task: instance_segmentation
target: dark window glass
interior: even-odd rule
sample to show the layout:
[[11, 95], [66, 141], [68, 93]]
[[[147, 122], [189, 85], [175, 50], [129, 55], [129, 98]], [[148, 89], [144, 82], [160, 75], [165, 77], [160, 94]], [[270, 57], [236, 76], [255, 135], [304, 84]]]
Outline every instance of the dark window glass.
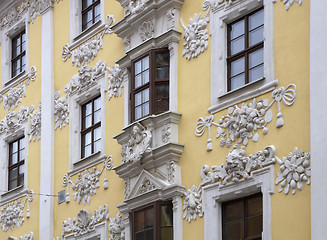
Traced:
[[18, 34], [13, 38], [12, 39], [12, 56], [11, 60], [12, 72], [11, 74], [13, 78], [21, 72], [25, 70], [26, 66], [26, 37], [25, 30], [24, 30]]
[[260, 193], [248, 197], [227, 202], [222, 204], [222, 212], [223, 222], [222, 220], [223, 228], [223, 240], [251, 240], [255, 239], [258, 240], [262, 239], [263, 220], [262, 217], [262, 194]]
[[264, 53], [263, 49], [264, 45], [264, 10], [260, 9], [228, 25], [228, 55], [227, 59], [228, 71], [228, 91], [231, 91], [241, 87], [246, 84], [262, 78], [264, 77]]
[[100, 96], [88, 102], [82, 106], [82, 128], [81, 132], [82, 144], [81, 158], [87, 157], [96, 152], [100, 151], [101, 139], [101, 100]]
[[169, 109], [169, 58], [170, 58], [168, 50], [164, 49], [150, 51], [149, 54], [137, 60], [132, 63], [132, 71], [133, 75], [131, 96], [132, 104], [132, 121], [140, 119], [151, 114], [156, 114], [164, 112]]
[[8, 174], [8, 190], [24, 185], [24, 172], [25, 150], [24, 137], [10, 143], [9, 146], [9, 155]]
[[82, 31], [86, 30], [87, 29], [93, 25], [95, 23], [100, 20], [100, 0], [82, 0]]
[[137, 210], [133, 211], [133, 240], [173, 240], [173, 215], [172, 204], [169, 202], [156, 202], [144, 208]]

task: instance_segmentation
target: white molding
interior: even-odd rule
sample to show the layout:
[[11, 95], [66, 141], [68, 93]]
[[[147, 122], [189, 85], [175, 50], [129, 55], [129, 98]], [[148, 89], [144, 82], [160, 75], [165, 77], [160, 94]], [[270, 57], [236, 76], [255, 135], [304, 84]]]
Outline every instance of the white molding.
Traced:
[[262, 239], [268, 240], [272, 240], [271, 200], [271, 196], [274, 192], [274, 165], [269, 166], [252, 172], [251, 178], [234, 183], [223, 185], [219, 182], [206, 186], [202, 188], [203, 194], [204, 225], [204, 240], [222, 240], [222, 227], [221, 216], [222, 212], [221, 207], [221, 203], [227, 201], [247, 196], [261, 191], [263, 199], [263, 226]]
[[[274, 79], [274, 12], [274, 7], [271, 0], [242, 0], [234, 2], [227, 6], [223, 4], [215, 8], [211, 9], [210, 23], [210, 32], [212, 37], [211, 52], [211, 108], [209, 108], [208, 112], [215, 111], [211, 109], [222, 109], [224, 104], [232, 104], [246, 99], [239, 97], [234, 102], [234, 98], [241, 95], [243, 96], [247, 96], [249, 91], [252, 92], [252, 97], [262, 94], [267, 90], [257, 93], [259, 94], [254, 94], [258, 88], [265, 89]], [[264, 6], [264, 79], [253, 84], [250, 84], [241, 88], [234, 92], [226, 95], [227, 91], [227, 65], [226, 61], [227, 53], [227, 24], [238, 18], [259, 8]]]
[[325, 136], [327, 132], [327, 101], [326, 97], [327, 81], [326, 67], [327, 57], [327, 47], [326, 43], [327, 31], [322, 31], [327, 25], [327, 16], [325, 10], [327, 7], [327, 1], [310, 1], [310, 85], [310, 141], [311, 163], [312, 174], [311, 181], [311, 239], [321, 239], [322, 236], [327, 236], [327, 220], [326, 222], [327, 208], [324, 203], [327, 201], [327, 185], [325, 184], [327, 164], [326, 157], [326, 151]]
[[[53, 194], [54, 185], [54, 88], [53, 65], [53, 13], [52, 6], [42, 13], [42, 38], [41, 47], [42, 51], [41, 58], [42, 62], [41, 75], [41, 102], [43, 111], [41, 111], [41, 132], [42, 136], [41, 141], [40, 168], [40, 193]], [[52, 239], [53, 235], [54, 221], [53, 211], [54, 207], [54, 198], [49, 198], [48, 196], [40, 195], [39, 210], [39, 239]]]

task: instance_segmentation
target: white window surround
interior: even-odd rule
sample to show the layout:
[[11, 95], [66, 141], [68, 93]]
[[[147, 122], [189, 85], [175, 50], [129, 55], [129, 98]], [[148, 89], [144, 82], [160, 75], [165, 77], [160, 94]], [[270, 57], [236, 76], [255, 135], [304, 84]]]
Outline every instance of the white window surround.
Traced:
[[[2, 71], [1, 78], [2, 76], [2, 88], [7, 87], [10, 82], [16, 84], [26, 79], [27, 77], [29, 66], [29, 32], [28, 15], [29, 14], [25, 13], [20, 21], [13, 25], [2, 30], [0, 34], [1, 50], [1, 57], [2, 61], [1, 65]], [[11, 76], [11, 68], [12, 50], [11, 52], [12, 47], [12, 43], [11, 39], [20, 32], [25, 29], [26, 39], [26, 44], [25, 42], [26, 50], [26, 62], [25, 71], [22, 72], [14, 77]]]
[[[227, 107], [270, 91], [274, 89], [278, 82], [274, 78], [274, 8], [272, 0], [238, 0], [227, 6], [224, 4], [216, 8], [212, 9], [210, 21], [210, 30], [212, 39], [211, 44], [211, 107], [208, 109], [209, 113], [213, 114]], [[264, 78], [248, 84], [236, 90], [227, 93], [227, 25], [241, 17], [250, 13], [260, 7], [264, 7]]]
[[220, 182], [203, 187], [203, 197], [204, 223], [204, 240], [222, 240], [222, 212], [221, 203], [235, 199], [240, 198], [257, 193], [261, 191], [263, 199], [263, 226], [262, 239], [268, 240], [272, 240], [271, 213], [271, 196], [274, 192], [274, 165], [269, 166], [252, 172], [252, 176], [249, 179], [234, 183], [230, 183], [222, 186]]
[[76, 44], [80, 44], [89, 38], [94, 35], [99, 31], [100, 31], [104, 24], [100, 24], [105, 22], [104, 7], [104, 0], [100, 0], [100, 10], [101, 12], [100, 21], [95, 23], [90, 27], [82, 32], [82, 0], [70, 0], [70, 42], [71, 44], [76, 42]]
[[[15, 132], [7, 134], [8, 133], [4, 133], [0, 135], [0, 140], [3, 144], [1, 148], [2, 148], [0, 156], [0, 177], [1, 175], [0, 184], [0, 203], [10, 201], [26, 193], [28, 186], [28, 142], [29, 144], [28, 137], [28, 120], [23, 123], [21, 128], [17, 129]], [[22, 137], [24, 136], [25, 145], [24, 174], [24, 185], [15, 188], [9, 191], [8, 190], [8, 178], [9, 150], [9, 144], [14, 141]], [[3, 191], [8, 191], [8, 192], [3, 193]]]
[[92, 231], [82, 235], [75, 237], [75, 234], [70, 234], [64, 237], [65, 240], [98, 240], [96, 239], [102, 240], [106, 240], [108, 239], [107, 226], [107, 221], [100, 223], [95, 225], [95, 229]]
[[[69, 112], [70, 116], [69, 133], [69, 171], [80, 169], [100, 161], [106, 158], [105, 152], [106, 126], [106, 117], [105, 110], [107, 95], [106, 96], [107, 86], [107, 72], [106, 74], [101, 75], [97, 81], [96, 84], [90, 87], [85, 91], [81, 93], [77, 92], [73, 93], [68, 99]], [[101, 144], [100, 151], [89, 156], [85, 158], [81, 159], [81, 123], [82, 115], [81, 106], [88, 101], [95, 97], [101, 95]]]

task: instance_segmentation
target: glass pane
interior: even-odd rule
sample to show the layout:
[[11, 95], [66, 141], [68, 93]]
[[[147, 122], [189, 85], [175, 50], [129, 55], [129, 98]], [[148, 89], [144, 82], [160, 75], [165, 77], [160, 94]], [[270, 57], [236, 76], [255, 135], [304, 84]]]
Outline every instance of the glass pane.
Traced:
[[240, 221], [236, 221], [238, 222], [233, 222], [225, 225], [224, 234], [224, 239], [229, 240], [238, 240], [243, 239], [242, 236], [243, 229], [242, 228], [242, 222]]
[[100, 18], [100, 4], [99, 4], [97, 5], [96, 5], [94, 9], [95, 15], [95, 21], [93, 22], [97, 22]]
[[19, 186], [22, 186], [24, 183], [24, 175], [20, 175], [19, 178]]
[[24, 164], [23, 164], [19, 166], [19, 174], [23, 174], [24, 172]]
[[173, 228], [171, 227], [165, 227], [167, 228], [162, 228], [161, 231], [161, 240], [173, 240]]
[[16, 141], [12, 143], [12, 153], [14, 153], [18, 151], [18, 141]]
[[144, 240], [144, 233], [142, 232], [138, 233], [136, 233], [135, 238], [136, 236], [136, 240]]
[[142, 72], [142, 84], [148, 83], [149, 81], [149, 70], [145, 70], [147, 71]]
[[251, 30], [258, 27], [259, 26], [264, 24], [264, 13], [263, 9], [255, 13], [250, 16], [249, 17], [249, 30]]
[[145, 240], [154, 240], [154, 230], [152, 229], [148, 229], [150, 230], [145, 231]]
[[161, 226], [172, 226], [173, 224], [173, 214], [172, 207], [170, 206], [161, 206]]
[[154, 215], [154, 208], [149, 208], [151, 209], [147, 209], [144, 211], [145, 217], [145, 229], [152, 228], [154, 227], [155, 216]]
[[20, 68], [18, 66], [19, 58], [18, 60], [12, 63], [13, 75], [13, 77], [17, 75], [18, 71], [16, 71]]
[[83, 0], [83, 9], [84, 9], [91, 5], [92, 4], [92, 0]]
[[17, 187], [18, 180], [16, 179], [17, 180], [10, 181], [9, 184], [9, 190], [13, 189], [13, 188]]
[[21, 161], [25, 159], [24, 157], [25, 155], [25, 149], [23, 149], [19, 151], [19, 161]]
[[169, 96], [169, 88], [168, 84], [159, 84], [161, 85], [156, 85], [156, 96], [157, 100], [159, 98], [168, 98]]
[[101, 110], [97, 110], [99, 111], [94, 112], [94, 124], [95, 124], [101, 121]]
[[135, 94], [135, 106], [138, 106], [142, 104], [142, 92], [138, 92], [140, 93]]
[[164, 52], [166, 53], [158, 53], [156, 56], [156, 62], [157, 66], [168, 65], [169, 65], [169, 57], [170, 57], [168, 52]]
[[143, 102], [145, 102], [149, 101], [149, 89], [146, 89], [142, 91], [142, 94]]
[[94, 153], [98, 152], [99, 150], [100, 152], [101, 144], [101, 139], [99, 139], [99, 140], [94, 142]]
[[26, 46], [26, 42], [24, 42], [26, 41], [22, 42], [22, 52], [25, 51], [26, 47], [25, 44]]
[[135, 75], [141, 72], [141, 59], [139, 62], [138, 60], [135, 64]]
[[14, 152], [11, 156], [11, 165], [18, 163], [17, 162], [17, 158], [18, 156], [17, 151], [15, 154]]
[[20, 38], [16, 38], [12, 39], [12, 49], [15, 49], [17, 47], [18, 41], [16, 41]]
[[84, 149], [84, 157], [87, 157], [91, 155], [91, 149], [92, 151], [91, 146], [92, 145], [87, 145]]
[[91, 143], [91, 132], [89, 132], [85, 134], [84, 137], [84, 145], [87, 145]]
[[9, 180], [12, 180], [17, 178], [18, 176], [18, 168], [16, 167], [17, 168], [12, 168], [14, 169], [10, 170], [9, 175]]
[[244, 19], [231, 25], [230, 35], [230, 39], [232, 40], [244, 34]]
[[141, 60], [142, 62], [142, 71], [143, 71], [149, 68], [149, 56], [147, 56]]
[[22, 36], [22, 42], [26, 42], [26, 33], [23, 33]]
[[249, 198], [246, 200], [245, 209], [245, 213], [246, 217], [254, 216], [262, 214], [262, 196], [260, 195], [257, 196]]
[[93, 130], [95, 131], [93, 132], [94, 134], [94, 141], [101, 139], [101, 127], [99, 127]]
[[262, 48], [258, 50], [249, 54], [249, 68], [252, 68], [263, 63], [264, 61], [264, 53], [263, 48]]
[[101, 99], [99, 96], [98, 98], [94, 100], [94, 111], [101, 109]]
[[261, 27], [259, 28], [254, 30], [249, 33], [249, 45], [252, 46], [258, 43], [263, 41], [264, 39], [264, 32], [263, 34], [264, 30], [263, 27]]
[[148, 102], [144, 104], [143, 107], [143, 115], [142, 116], [150, 115], [149, 114], [149, 102]]
[[157, 67], [156, 72], [156, 79], [158, 80], [165, 79], [169, 79], [169, 66], [164, 66], [160, 67]]
[[141, 76], [141, 74], [139, 74], [135, 76], [135, 88], [136, 88], [142, 85]]
[[85, 116], [90, 115], [92, 112], [92, 102], [91, 102], [85, 105]]
[[244, 36], [241, 37], [231, 41], [230, 46], [231, 50], [230, 48], [231, 53], [229, 54], [234, 55], [234, 54], [239, 52], [243, 50], [244, 50]]
[[142, 106], [139, 106], [135, 108], [135, 120], [136, 120], [142, 117]]
[[138, 211], [140, 212], [136, 212], [135, 215], [134, 221], [135, 225], [135, 230], [136, 232], [144, 230], [144, 212], [142, 211]]
[[256, 80], [260, 79], [264, 77], [264, 65], [262, 65], [264, 64], [260, 65], [250, 70], [249, 71], [249, 82], [252, 82]]
[[231, 78], [232, 77], [243, 72], [244, 72], [245, 68], [245, 59], [244, 57], [239, 59], [238, 59], [232, 62], [231, 61], [230, 68], [231, 73], [230, 71]]
[[242, 216], [243, 208], [243, 201], [235, 201], [224, 205], [223, 208], [223, 210], [224, 222], [228, 222], [233, 221], [239, 219], [240, 219], [244, 216]]
[[259, 217], [253, 217], [249, 219], [246, 220], [246, 224], [245, 222], [247, 236], [245, 237], [249, 237], [258, 235], [262, 233], [262, 216], [257, 216]]
[[92, 116], [90, 115], [86, 117], [85, 120], [85, 124], [84, 128], [87, 128], [91, 126], [92, 124]]
[[15, 56], [17, 56], [21, 53], [20, 44], [18, 44], [15, 50], [15, 54], [16, 52]]
[[240, 75], [239, 75], [235, 77], [231, 78], [231, 90], [233, 90], [238, 88], [244, 85], [245, 85], [245, 76], [246, 75], [242, 74]]
[[22, 137], [19, 141], [19, 147], [20, 149], [24, 149], [25, 147], [25, 139], [23, 138]]
[[21, 71], [27, 70], [26, 69], [26, 57], [25, 56], [26, 55], [22, 56], [22, 67]]

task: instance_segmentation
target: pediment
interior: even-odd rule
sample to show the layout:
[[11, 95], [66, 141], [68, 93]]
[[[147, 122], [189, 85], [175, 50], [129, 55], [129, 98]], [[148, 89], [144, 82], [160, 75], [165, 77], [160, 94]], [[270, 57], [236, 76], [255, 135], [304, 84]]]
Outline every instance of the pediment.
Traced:
[[131, 192], [130, 193], [127, 197], [127, 199], [131, 199], [132, 198], [137, 197], [151, 191], [163, 189], [169, 185], [169, 183], [153, 175], [147, 171], [143, 170], [138, 177], [134, 186]]

